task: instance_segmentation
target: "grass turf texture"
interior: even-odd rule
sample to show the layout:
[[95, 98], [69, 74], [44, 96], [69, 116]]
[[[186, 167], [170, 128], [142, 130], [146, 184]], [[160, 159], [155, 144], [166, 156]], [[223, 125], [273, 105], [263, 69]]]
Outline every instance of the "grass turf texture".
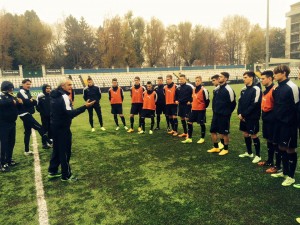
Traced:
[[[107, 94], [103, 94], [101, 103], [104, 122], [105, 132], [101, 131], [94, 112], [94, 120], [96, 131], [92, 133], [89, 125], [87, 112], [74, 119], [72, 124], [73, 140], [71, 166], [74, 174], [78, 176], [79, 182], [70, 184], [63, 183], [59, 180], [47, 181], [47, 170], [52, 150], [42, 150], [40, 137], [38, 137], [40, 155], [42, 164], [43, 179], [50, 224], [160, 224], [164, 225], [169, 224], [214, 224], [293, 224], [300, 213], [299, 191], [291, 187], [281, 187], [282, 179], [275, 179], [264, 173], [265, 168], [252, 164], [250, 159], [242, 159], [237, 156], [245, 151], [244, 140], [241, 133], [238, 129], [239, 123], [235, 111], [232, 117], [231, 124], [231, 141], [229, 147], [230, 153], [223, 157], [205, 152], [212, 147], [209, 135], [209, 131], [212, 114], [211, 108], [207, 110], [207, 130], [206, 141], [203, 145], [195, 144], [201, 134], [199, 125], [194, 124], [193, 144], [180, 144], [181, 139], [166, 134], [165, 129], [166, 125], [163, 117], [160, 131], [154, 131], [153, 135], [146, 134], [142, 135], [137, 134], [137, 116], [135, 120], [135, 133], [131, 134], [127, 133], [121, 124], [119, 131], [115, 131], [115, 125], [110, 110]], [[20, 163], [11, 173], [1, 174], [0, 191], [0, 224], [38, 224], [36, 196], [34, 184], [33, 158], [23, 156], [23, 128], [19, 118], [17, 128], [17, 140], [14, 157]], [[130, 97], [127, 91], [123, 108], [127, 124], [129, 126]], [[266, 158], [266, 142], [261, 138], [262, 157]], [[75, 99], [75, 107], [83, 104], [82, 96], [77, 95]], [[238, 96], [242, 85], [232, 85]], [[149, 130], [150, 120], [146, 118], [146, 131]], [[212, 86], [208, 88], [212, 99]], [[298, 167], [296, 179], [300, 180]], [[183, 130], [179, 120], [179, 131]], [[39, 119], [39, 114], [34, 115]]]

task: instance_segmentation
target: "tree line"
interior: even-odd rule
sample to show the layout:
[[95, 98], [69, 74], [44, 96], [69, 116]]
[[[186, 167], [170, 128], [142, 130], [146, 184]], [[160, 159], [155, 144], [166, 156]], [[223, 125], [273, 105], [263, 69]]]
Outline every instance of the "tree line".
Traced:
[[[109, 68], [153, 66], [161, 67], [186, 65], [185, 66], [199, 65], [246, 64], [261, 63], [265, 61], [265, 30], [257, 24], [251, 24], [246, 17], [238, 15], [225, 16], [218, 29], [187, 22], [166, 26], [158, 19], [154, 17], [149, 21], [145, 21], [142, 17], [135, 17], [131, 11], [122, 16], [117, 15], [109, 18], [105, 18], [103, 24], [97, 28], [90, 26], [82, 16], [78, 21], [73, 15], [67, 16], [64, 20], [51, 25], [41, 21], [35, 12], [32, 10], [20, 15], [16, 15], [3, 11], [0, 14], [0, 69], [17, 69], [19, 64], [31, 69], [38, 68], [43, 64], [48, 68], [59, 68], [63, 66], [70, 69], [77, 68]], [[275, 27], [270, 29], [270, 56], [276, 58], [285, 57], [285, 29]]]

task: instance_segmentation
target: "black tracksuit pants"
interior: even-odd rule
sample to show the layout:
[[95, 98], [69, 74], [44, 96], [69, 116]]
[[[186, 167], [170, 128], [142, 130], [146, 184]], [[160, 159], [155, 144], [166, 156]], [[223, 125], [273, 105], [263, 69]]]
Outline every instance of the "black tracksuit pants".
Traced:
[[3, 165], [7, 163], [10, 163], [12, 159], [13, 151], [15, 145], [16, 129], [16, 124], [14, 121], [13, 123], [9, 123], [3, 124], [0, 125], [0, 161], [1, 165]]
[[50, 173], [57, 173], [59, 165], [61, 165], [61, 172], [62, 174], [61, 178], [63, 179], [67, 179], [72, 176], [70, 164], [69, 163], [71, 155], [72, 138], [72, 134], [70, 128], [71, 127], [51, 127], [53, 135], [53, 150], [48, 171]]
[[89, 120], [91, 127], [94, 128], [93, 119], [93, 109], [94, 109], [96, 113], [101, 127], [103, 126], [103, 122], [101, 109], [100, 104], [96, 102], [94, 105], [88, 108]]
[[[45, 133], [47, 133], [48, 138], [51, 139], [52, 139], [52, 132], [50, 128], [50, 116], [41, 116], [42, 128], [43, 128]], [[44, 142], [43, 141], [43, 145], [45, 145], [48, 143]]]
[[43, 144], [48, 142], [50, 143], [49, 139], [48, 139], [42, 126], [35, 120], [31, 114], [27, 114], [25, 115], [20, 117], [23, 122], [24, 128], [24, 138], [25, 152], [28, 152], [29, 150], [29, 145], [30, 141], [31, 131], [32, 128], [38, 131], [38, 132], [42, 138], [42, 140]]

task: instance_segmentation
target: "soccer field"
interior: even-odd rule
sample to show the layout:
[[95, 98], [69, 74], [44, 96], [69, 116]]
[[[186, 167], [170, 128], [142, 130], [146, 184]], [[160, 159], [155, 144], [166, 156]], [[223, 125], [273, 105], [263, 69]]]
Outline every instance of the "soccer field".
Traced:
[[[120, 130], [116, 132], [107, 94], [103, 94], [101, 102], [105, 131], [100, 131], [98, 121], [94, 112], [94, 121], [96, 132], [91, 133], [87, 111], [74, 119], [72, 124], [73, 142], [71, 164], [73, 172], [80, 180], [76, 183], [62, 183], [59, 179], [48, 181], [47, 172], [51, 150], [43, 150], [39, 135], [38, 138], [44, 188], [50, 224], [90, 224], [171, 225], [200, 225], [205, 224], [220, 225], [229, 224], [246, 225], [250, 224], [283, 225], [295, 224], [295, 218], [300, 216], [300, 191], [294, 188], [281, 186], [282, 179], [274, 178], [264, 172], [265, 168], [252, 164], [250, 159], [240, 158], [237, 156], [246, 150], [243, 137], [238, 129], [239, 124], [235, 110], [231, 122], [231, 141], [229, 147], [229, 155], [223, 156], [205, 152], [212, 147], [209, 132], [212, 115], [211, 104], [207, 112], [207, 127], [206, 142], [200, 145], [196, 143], [200, 134], [200, 129], [199, 125], [194, 124], [193, 144], [182, 144], [180, 138], [169, 136], [165, 130], [166, 125], [163, 117], [160, 131], [154, 131], [153, 135], [148, 134], [150, 120], [146, 118], [146, 134], [142, 135], [136, 133], [128, 134], [121, 125]], [[0, 225], [21, 224], [35, 225], [39, 224], [37, 209], [37, 201], [35, 185], [33, 157], [23, 156], [23, 127], [19, 118], [17, 124], [17, 139], [13, 158], [20, 163], [9, 173], [0, 173]], [[126, 91], [123, 107], [127, 125], [129, 127], [130, 96]], [[266, 145], [260, 132], [262, 151], [262, 158], [266, 157]], [[82, 95], [76, 95], [75, 100], [75, 108], [83, 104]], [[242, 85], [232, 85], [238, 96]], [[299, 165], [296, 174], [296, 181], [300, 181]], [[208, 87], [209, 93], [212, 100], [212, 87]], [[135, 129], [139, 119], [135, 118]], [[179, 131], [183, 131], [179, 120]], [[34, 116], [39, 119], [37, 112]]]

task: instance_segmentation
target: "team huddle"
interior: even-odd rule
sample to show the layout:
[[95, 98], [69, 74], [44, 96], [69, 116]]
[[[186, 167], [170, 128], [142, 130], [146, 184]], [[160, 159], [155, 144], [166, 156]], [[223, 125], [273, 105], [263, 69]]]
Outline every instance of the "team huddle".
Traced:
[[[185, 144], [193, 143], [193, 137], [194, 123], [199, 124], [201, 135], [197, 143], [202, 145], [205, 141], [206, 129], [206, 110], [211, 102], [213, 114], [210, 129], [211, 138], [213, 147], [206, 152], [211, 153], [216, 153], [222, 157], [229, 153], [230, 120], [236, 107], [236, 94], [227, 82], [230, 75], [226, 71], [211, 77], [214, 87], [212, 102], [207, 90], [202, 84], [201, 76], [195, 77], [195, 87], [187, 82], [186, 75], [179, 74], [179, 85], [173, 83], [173, 75], [167, 75], [165, 85], [162, 76], [158, 77], [156, 87], [149, 81], [144, 88], [141, 84], [139, 77], [135, 77], [134, 84], [130, 90], [131, 101], [130, 120], [130, 127], [127, 128], [122, 106], [124, 99], [123, 89], [119, 86], [116, 77], [112, 81], [112, 85], [108, 92], [111, 109], [116, 126], [115, 130], [120, 130], [118, 114], [122, 122], [124, 129], [129, 133], [135, 132], [135, 116], [138, 115], [137, 133], [141, 135], [145, 134], [146, 118], [150, 118], [150, 128], [148, 132], [151, 136], [155, 130], [160, 130], [161, 114], [165, 115], [168, 135], [184, 138], [181, 142]], [[39, 94], [36, 100], [30, 94], [31, 80], [23, 79], [22, 86], [16, 97], [13, 93], [14, 87], [12, 83], [8, 81], [2, 82], [0, 100], [0, 139], [1, 143], [0, 166], [2, 172], [7, 172], [18, 163], [12, 159], [16, 133], [16, 118], [20, 117], [24, 126], [24, 153], [27, 157], [33, 153], [29, 148], [31, 129], [37, 130], [41, 137], [44, 150], [53, 147], [53, 151], [48, 170], [50, 179], [60, 177], [62, 181], [72, 181], [76, 179], [72, 174], [69, 162], [71, 154], [72, 135], [70, 129], [72, 119], [87, 109], [92, 132], [95, 131], [93, 116], [93, 110], [97, 115], [101, 130], [105, 132], [100, 103], [102, 94], [100, 88], [94, 85], [93, 79], [89, 77], [87, 81], [87, 86], [83, 91], [83, 98], [86, 102], [84, 106], [73, 110], [72, 83], [69, 79], [62, 80], [56, 89], [52, 90], [50, 85], [45, 84], [42, 88], [43, 93]], [[261, 73], [261, 84], [266, 88], [263, 92], [260, 83], [256, 82], [256, 73], [247, 70], [243, 75], [245, 87], [241, 91], [238, 101], [237, 114], [240, 121], [239, 128], [243, 135], [247, 151], [238, 156], [242, 158], [252, 158], [252, 163], [267, 167], [265, 173], [270, 173], [272, 177], [284, 177], [283, 186], [289, 186], [295, 183], [295, 173], [297, 162], [297, 155], [296, 151], [298, 135], [299, 113], [299, 88], [288, 78], [290, 71], [289, 66], [279, 65], [272, 71], [268, 70]], [[260, 117], [262, 117], [263, 138], [267, 141], [268, 156], [267, 160], [263, 161], [260, 152], [261, 148], [258, 134]], [[35, 109], [40, 113], [42, 125], [37, 122], [33, 116]], [[180, 134], [178, 127], [178, 117], [181, 121], [182, 131]], [[273, 78], [277, 81], [278, 85], [274, 85]], [[251, 150], [253, 142], [255, 153]], [[60, 165], [62, 172], [57, 172]], [[296, 183], [295, 187], [300, 188]], [[154, 129], [156, 119], [156, 128]]]

